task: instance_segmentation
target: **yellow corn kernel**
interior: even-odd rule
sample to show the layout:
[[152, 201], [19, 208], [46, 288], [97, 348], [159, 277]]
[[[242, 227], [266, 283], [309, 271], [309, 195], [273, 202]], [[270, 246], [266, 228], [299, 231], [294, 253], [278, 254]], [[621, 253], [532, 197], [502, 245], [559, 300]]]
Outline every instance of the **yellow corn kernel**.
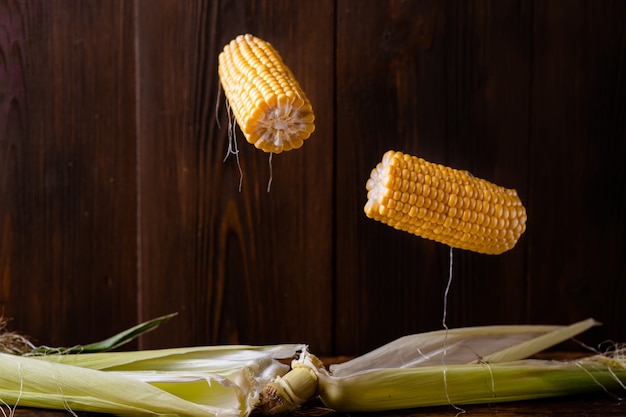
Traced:
[[[398, 229], [457, 248], [488, 254], [500, 254], [514, 247], [526, 226], [526, 211], [515, 190], [503, 188], [483, 179], [475, 178], [468, 172], [434, 164], [417, 157], [394, 151], [388, 151], [377, 165], [366, 184], [368, 201], [363, 209], [367, 216]], [[407, 180], [409, 184], [403, 186], [408, 190], [415, 190], [412, 196], [397, 198], [403, 195], [400, 188]]]
[[311, 104], [290, 70], [283, 62], [281, 57], [271, 44], [249, 34], [239, 36], [225, 46], [219, 57], [218, 71], [222, 87], [237, 122], [247, 141], [265, 152], [278, 153], [301, 147], [314, 130], [314, 115]]

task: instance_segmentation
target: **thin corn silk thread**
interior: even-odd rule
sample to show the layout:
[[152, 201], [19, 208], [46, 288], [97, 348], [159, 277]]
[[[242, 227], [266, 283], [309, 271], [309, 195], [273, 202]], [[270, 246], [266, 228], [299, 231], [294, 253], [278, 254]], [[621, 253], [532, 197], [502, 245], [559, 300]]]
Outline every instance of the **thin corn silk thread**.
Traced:
[[5, 407], [10, 410], [10, 407], [4, 400], [0, 399], [0, 412], [1, 412], [3, 417], [8, 417], [8, 416], [5, 411], [4, 408]]
[[[577, 367], [584, 371], [604, 392], [614, 399], [618, 401], [622, 401], [624, 399], [611, 392], [601, 383], [597, 379], [593, 374], [586, 369], [580, 361], [576, 361], [575, 363]], [[611, 369], [610, 366], [607, 366], [607, 369], [611, 374], [619, 383], [619, 384], [623, 386], [622, 382], [617, 377]]]
[[485, 361], [481, 360], [480, 359], [479, 363], [484, 366], [486, 366], [489, 372], [491, 385], [492, 398], [496, 398], [495, 385], [495, 379], [493, 374], [492, 369], [489, 363]]
[[[608, 371], [616, 382], [622, 387], [622, 389], [626, 390], [626, 386], [619, 378], [615, 373], [613, 369], [609, 366], [608, 368], [607, 366]], [[620, 397], [616, 395], [614, 396], [620, 401], [624, 401], [622, 400], [626, 399], [625, 397]]]
[[[2, 401], [2, 403], [6, 405], [9, 409], [9, 413], [8, 417], [13, 417], [20, 401], [23, 393], [23, 384], [24, 384], [22, 371], [22, 367], [21, 363], [18, 362], [17, 364], [19, 372], [20, 378], [20, 390], [17, 398], [13, 407], [10, 407], [6, 402]], [[3, 409], [3, 416], [7, 417], [7, 416]]]
[[10, 415], [11, 413], [11, 407], [7, 402], [0, 398], [0, 412], [1, 412], [3, 417], [9, 417], [4, 409], [5, 406], [9, 411]]
[[[227, 134], [228, 138], [228, 145], [227, 152], [223, 161], [224, 163], [230, 155], [235, 155], [236, 160], [240, 176], [238, 191], [241, 192], [243, 179], [243, 173], [239, 157], [239, 152], [236, 137], [235, 125], [236, 121], [229, 104], [228, 100], [226, 100], [226, 105], [228, 117], [228, 130]], [[273, 152], [269, 152], [269, 157], [268, 161], [269, 169], [269, 178], [266, 191], [270, 192], [273, 179]]]
[[68, 402], [65, 397], [65, 395], [63, 389], [56, 376], [56, 373], [53, 369], [51, 376], [52, 378], [56, 383], [63, 402], [64, 409], [75, 417], [79, 417], [78, 416], [71, 408]]
[[215, 118], [218, 129], [221, 129], [221, 125], [219, 119], [219, 111], [222, 88], [221, 83], [218, 78], [218, 80], [217, 93], [215, 105]]
[[243, 173], [239, 157], [239, 151], [237, 145], [235, 126], [235, 118], [232, 112], [228, 99], [225, 99], [226, 108], [227, 110], [228, 128], [227, 135], [228, 145], [227, 152], [223, 160], [224, 163], [230, 155], [235, 155], [236, 161], [240, 176], [238, 190], [240, 193], [242, 189]]
[[9, 320], [0, 315], [0, 352], [11, 354], [26, 354], [35, 349], [35, 347], [28, 338], [18, 333], [7, 330], [8, 322]]
[[[626, 346], [618, 344], [612, 342], [612, 346], [603, 352], [599, 348], [598, 350], [590, 348], [590, 350], [598, 352], [597, 354], [598, 360], [596, 365], [604, 364], [606, 366], [606, 370], [622, 389], [626, 391], [626, 385], [615, 373], [612, 366], [617, 366], [626, 367], [620, 362], [624, 359], [626, 352]], [[608, 390], [585, 366], [585, 362], [584, 359], [575, 361], [576, 366], [585, 372], [604, 392], [617, 401], [624, 401], [626, 397], [622, 397]]]
[[10, 354], [26, 355], [30, 352], [36, 348], [29, 340], [22, 336], [16, 333], [12, 332], [5, 332], [0, 334], [0, 352]]
[[[617, 360], [623, 362], [624, 359], [626, 359], [626, 344], [618, 344], [613, 342], [610, 349], [604, 353], [604, 357], [605, 356], [610, 359]], [[612, 367], [608, 366], [608, 370], [611, 375], [626, 392], [626, 384], [620, 380], [613, 370]], [[619, 398], [620, 401], [626, 398]]]
[[[447, 302], [448, 296], [452, 281], [453, 271], [453, 247], [449, 246], [449, 271], [447, 284], [444, 292], [443, 307], [443, 313], [442, 322], [443, 328], [447, 331], [448, 327], [446, 322], [447, 318]], [[447, 332], [445, 336], [444, 343], [447, 341]], [[445, 356], [445, 349], [444, 353]], [[445, 348], [445, 344], [444, 347]]]
[[269, 178], [267, 188], [267, 193], [271, 192], [270, 191], [271, 186], [273, 178], [273, 171], [272, 164], [273, 152], [269, 152], [269, 162], [268, 160], [269, 168]]
[[[622, 361], [626, 358], [626, 344], [620, 344], [610, 340], [600, 343], [597, 348], [588, 345], [577, 339], [572, 339], [578, 344], [585, 349], [596, 354], [599, 358], [606, 358], [608, 362], [606, 367], [607, 371], [623, 390], [626, 391], [626, 385], [615, 373], [611, 365], [613, 360]], [[622, 401], [626, 400], [626, 397], [621, 397], [611, 392], [594, 377], [584, 366], [584, 362], [579, 360], [575, 362], [576, 366], [587, 373], [592, 380], [606, 393], [614, 399], [618, 401]], [[603, 348], [603, 345], [608, 345], [608, 348]], [[623, 367], [625, 366], [620, 364], [618, 365]]]
[[447, 320], [447, 301], [452, 281], [453, 273], [453, 247], [449, 246], [449, 269], [448, 280], [444, 291], [443, 308], [442, 325], [445, 330], [443, 346], [442, 361], [442, 366], [444, 389], [447, 401], [457, 412], [456, 416], [467, 413], [466, 411], [452, 403], [449, 395], [447, 383], [447, 369], [445, 360], [447, 353], [447, 347], [448, 333], [449, 329], [446, 322]]
[[[240, 161], [235, 128], [236, 121], [228, 101], [226, 98], [225, 102], [227, 111], [228, 127], [227, 138], [228, 136], [228, 146], [226, 154], [223, 160], [224, 163], [230, 155], [235, 155], [236, 161], [240, 176], [238, 188], [238, 192], [242, 192], [243, 172]], [[269, 152], [269, 178], [266, 191], [270, 192], [273, 179], [273, 152]]]

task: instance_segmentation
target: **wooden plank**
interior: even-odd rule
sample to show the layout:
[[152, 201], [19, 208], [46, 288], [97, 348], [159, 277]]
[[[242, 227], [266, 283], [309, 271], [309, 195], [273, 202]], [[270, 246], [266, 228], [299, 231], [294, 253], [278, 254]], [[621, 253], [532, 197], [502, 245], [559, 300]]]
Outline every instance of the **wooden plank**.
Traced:
[[[531, 52], [530, 39], [532, 20], [532, 9], [527, 2], [509, 2], [489, 1], [451, 4], [445, 9], [446, 21], [441, 25], [445, 28], [443, 48], [445, 58], [446, 124], [447, 158], [449, 165], [468, 170], [475, 176], [486, 179], [508, 188], [516, 189], [524, 203], [529, 193], [527, 186], [528, 160], [528, 120]], [[463, 251], [455, 251], [454, 271], [456, 275], [448, 301], [450, 323], [455, 326], [520, 323], [527, 321], [526, 290], [526, 238], [523, 234], [515, 248], [499, 256], [489, 256]]]
[[[596, 416], [600, 417], [615, 416], [623, 416], [626, 410], [626, 405], [605, 395], [593, 395], [530, 401], [481, 405], [468, 405], [461, 407], [469, 416], [476, 417], [488, 417], [496, 415], [506, 417], [535, 415], [568, 417], [585, 416]], [[350, 413], [351, 416], [376, 417], [431, 417], [455, 415], [458, 411], [451, 406], [442, 406], [440, 407], [428, 407], [417, 409], [369, 413]], [[59, 417], [68, 415], [66, 411], [60, 411], [20, 408], [13, 413], [17, 417]], [[346, 413], [336, 413], [330, 412], [319, 404], [313, 404], [304, 412], [318, 413], [323, 412], [328, 417], [344, 416]], [[103, 415], [92, 413], [80, 413], [76, 414], [82, 417]], [[291, 413], [286, 415], [299, 416], [303, 413]]]
[[[138, 7], [139, 77], [139, 148], [141, 241], [140, 298], [142, 318], [178, 310], [177, 325], [166, 333], [155, 332], [144, 339], [144, 347], [216, 343], [242, 343], [263, 344], [304, 340], [329, 354], [331, 341], [326, 332], [332, 317], [332, 126], [332, 1], [230, 3], [151, 1], [149, 7]], [[223, 46], [239, 33], [251, 32], [273, 43], [310, 97], [318, 119], [316, 132], [301, 150], [273, 156], [271, 193], [266, 191], [270, 176], [268, 155], [247, 144], [239, 132], [238, 138], [243, 184], [238, 192], [239, 172], [234, 156], [224, 161], [227, 150], [227, 120], [223, 102], [218, 99], [217, 57]], [[216, 101], [220, 106], [221, 129], [217, 126], [215, 112]]]
[[[565, 10], [557, 2], [511, 1], [438, 2], [363, 2], [353, 0], [228, 2], [142, 1], [46, 2], [2, 2], [0, 27], [0, 305], [14, 328], [50, 345], [82, 343], [107, 336], [140, 320], [179, 310], [181, 316], [143, 340], [143, 347], [214, 343], [264, 343], [304, 341], [317, 353], [359, 354], [406, 333], [440, 328], [449, 261], [447, 248], [371, 221], [362, 214], [367, 176], [387, 148], [401, 149], [518, 190], [529, 211], [528, 230], [514, 250], [496, 258], [456, 250], [447, 321], [450, 326], [530, 322], [568, 323], [592, 315], [606, 325], [587, 334], [585, 341], [626, 339], [621, 317], [626, 290], [625, 225], [626, 84], [624, 80], [626, 4], [619, 1], [577, 1]], [[265, 191], [270, 176], [268, 157], [239, 138], [244, 187], [238, 192], [239, 172], [234, 158], [226, 159], [226, 116], [222, 101], [217, 128], [215, 106], [218, 102], [217, 55], [230, 38], [248, 31], [272, 41], [299, 79], [316, 107], [317, 131], [302, 150], [273, 157], [273, 190]]]
[[136, 207], [135, 169], [134, 76], [131, 8], [124, 2], [31, 1], [27, 2], [3, 2], [0, 14], [0, 186], [0, 311], [12, 319], [11, 327], [33, 337], [35, 342], [51, 345], [71, 345], [98, 340], [135, 323]]
[[[336, 352], [343, 354], [359, 354], [395, 337], [400, 331], [435, 324], [437, 317], [414, 314], [424, 304], [441, 312], [440, 304], [432, 298], [439, 293], [447, 262], [446, 254], [434, 245], [425, 245], [418, 239], [372, 222], [363, 215], [363, 206], [366, 200], [365, 184], [370, 172], [385, 151], [392, 148], [406, 148], [406, 143], [417, 135], [421, 114], [415, 110], [426, 92], [420, 93], [416, 73], [424, 72], [425, 65], [415, 60], [415, 55], [421, 55], [431, 47], [437, 12], [430, 4], [404, 3], [394, 6], [387, 2], [374, 2], [367, 8], [358, 7], [358, 2], [340, 1], [338, 5], [337, 50], [337, 138], [347, 138], [337, 141], [337, 199], [336, 205], [337, 265]], [[420, 263], [419, 272], [414, 268], [406, 269], [410, 259]], [[436, 100], [426, 107], [436, 109], [444, 103]]]
[[626, 152], [626, 85], [625, 81], [626, 43], [626, 5], [622, 2], [573, 2], [565, 11], [554, 2], [538, 2], [534, 4], [535, 12], [533, 40], [533, 73], [530, 147], [532, 164], [529, 178], [531, 227], [529, 231], [529, 306], [531, 321], [568, 322], [591, 316], [605, 323], [582, 339], [594, 344], [607, 339], [626, 340], [626, 330], [621, 320], [626, 293], [625, 222], [624, 210], [626, 199], [626, 169], [624, 163]]
[[[530, 11], [511, 2], [380, 2], [361, 9], [354, 0], [339, 1], [337, 45], [338, 137], [359, 139], [338, 141], [337, 188], [342, 198], [337, 200], [337, 300], [337, 352], [358, 354], [404, 334], [442, 328], [444, 288], [448, 279], [449, 251], [447, 247], [400, 232], [365, 218], [362, 208], [366, 200], [365, 184], [371, 170], [388, 149], [401, 150], [432, 161], [471, 171], [475, 175], [523, 192], [527, 173], [526, 151], [528, 110]], [[453, 282], [449, 296], [447, 324], [454, 326], [519, 322], [525, 318], [525, 255], [523, 239], [513, 252], [494, 257], [459, 251], [454, 252]]]

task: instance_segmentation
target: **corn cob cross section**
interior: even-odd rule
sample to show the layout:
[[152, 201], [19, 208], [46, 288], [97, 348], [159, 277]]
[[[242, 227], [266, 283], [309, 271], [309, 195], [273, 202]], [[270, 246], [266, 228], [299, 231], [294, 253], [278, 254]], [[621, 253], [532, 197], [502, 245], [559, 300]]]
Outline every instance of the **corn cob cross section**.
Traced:
[[279, 153], [301, 147], [315, 129], [313, 110], [311, 104], [291, 71], [271, 44], [250, 34], [239, 36], [226, 45], [219, 56], [218, 72], [222, 86], [236, 120], [247, 141], [259, 149], [269, 153]]
[[515, 190], [501, 187], [483, 179], [474, 177], [468, 172], [429, 162], [417, 157], [394, 151], [388, 151], [373, 170], [366, 185], [368, 201], [363, 209], [367, 216], [398, 229], [457, 248], [488, 254], [499, 254], [513, 248], [526, 228], [526, 211]]

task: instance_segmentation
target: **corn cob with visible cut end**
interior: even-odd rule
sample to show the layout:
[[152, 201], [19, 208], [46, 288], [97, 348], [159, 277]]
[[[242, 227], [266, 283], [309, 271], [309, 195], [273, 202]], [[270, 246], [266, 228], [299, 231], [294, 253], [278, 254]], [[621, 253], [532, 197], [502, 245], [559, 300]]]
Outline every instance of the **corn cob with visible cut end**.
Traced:
[[366, 185], [368, 200], [364, 208], [367, 216], [401, 230], [457, 248], [488, 254], [499, 254], [513, 248], [526, 227], [526, 212], [515, 190], [503, 188], [485, 180], [474, 177], [466, 171], [458, 170], [429, 162], [417, 157], [389, 150], [373, 171]]
[[[315, 394], [317, 390], [318, 380], [317, 374], [312, 366], [294, 366], [293, 369], [282, 377], [278, 376], [275, 380], [267, 384], [260, 393], [258, 403], [255, 408], [265, 415], [275, 415], [282, 414], [296, 410], [307, 401], [311, 399]], [[314, 358], [323, 366], [319, 360], [313, 355], [308, 355]]]
[[225, 46], [219, 57], [218, 71], [222, 86], [236, 120], [247, 141], [265, 152], [274, 153], [300, 148], [314, 130], [314, 115], [311, 104], [291, 71], [283, 62], [281, 57], [271, 44], [249, 34], [239, 36]]

